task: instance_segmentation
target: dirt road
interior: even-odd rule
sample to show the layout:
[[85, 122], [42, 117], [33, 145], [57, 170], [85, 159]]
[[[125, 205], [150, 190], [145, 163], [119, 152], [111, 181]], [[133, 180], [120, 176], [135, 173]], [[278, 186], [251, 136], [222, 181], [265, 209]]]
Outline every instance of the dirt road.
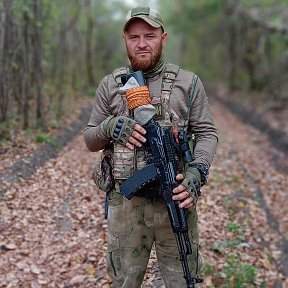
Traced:
[[[268, 136], [252, 126], [242, 122], [220, 102], [212, 97], [211, 103], [216, 125], [219, 131], [219, 144], [216, 156], [210, 171], [209, 184], [203, 188], [201, 200], [199, 202], [199, 223], [203, 264], [204, 287], [261, 287], [288, 287], [288, 207], [287, 192], [288, 182], [287, 171], [288, 155], [276, 147]], [[103, 215], [104, 194], [96, 189], [90, 175], [99, 155], [88, 152], [84, 144], [82, 135], [78, 135], [58, 154], [57, 158], [50, 159], [27, 180], [21, 179], [16, 183], [1, 197], [0, 208], [0, 287], [66, 287], [109, 287], [109, 281], [105, 272], [106, 224]], [[153, 255], [142, 287], [162, 287], [162, 280]]]

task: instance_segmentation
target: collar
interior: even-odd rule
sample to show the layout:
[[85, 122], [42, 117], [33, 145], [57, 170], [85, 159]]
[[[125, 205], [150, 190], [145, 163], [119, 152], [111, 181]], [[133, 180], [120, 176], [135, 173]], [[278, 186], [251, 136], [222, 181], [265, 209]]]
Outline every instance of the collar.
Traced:
[[[147, 71], [143, 71], [143, 75], [145, 79], [148, 79], [153, 78], [158, 75], [160, 75], [160, 74], [163, 70], [166, 64], [164, 60], [161, 58], [158, 62], [155, 67]], [[133, 71], [131, 67], [129, 67], [131, 71]]]

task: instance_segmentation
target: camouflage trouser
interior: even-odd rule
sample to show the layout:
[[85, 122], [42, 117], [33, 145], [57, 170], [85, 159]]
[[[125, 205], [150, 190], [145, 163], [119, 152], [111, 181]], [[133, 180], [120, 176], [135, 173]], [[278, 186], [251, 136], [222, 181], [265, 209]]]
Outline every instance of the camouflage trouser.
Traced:
[[[110, 196], [108, 218], [108, 247], [107, 260], [108, 272], [113, 282], [112, 287], [132, 288], [141, 287], [149, 259], [152, 246], [155, 241], [157, 259], [166, 288], [181, 288], [186, 287], [186, 283], [183, 277], [183, 272], [174, 235], [171, 228], [169, 219], [165, 204], [163, 200], [156, 200], [152, 201], [146, 198], [134, 196], [131, 200], [127, 200], [121, 194], [114, 191]], [[190, 208], [187, 212], [190, 230], [189, 234], [192, 245], [193, 252], [189, 259], [189, 264], [193, 276], [199, 273], [200, 263], [196, 208]]]

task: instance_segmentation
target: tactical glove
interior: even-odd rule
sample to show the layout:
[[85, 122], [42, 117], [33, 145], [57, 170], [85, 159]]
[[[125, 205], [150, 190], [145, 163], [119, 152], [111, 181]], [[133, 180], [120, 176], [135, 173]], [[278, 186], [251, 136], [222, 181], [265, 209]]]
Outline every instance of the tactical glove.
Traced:
[[128, 142], [128, 139], [131, 135], [133, 131], [133, 126], [135, 125], [136, 121], [125, 116], [110, 116], [106, 118], [102, 124], [103, 129], [108, 136], [113, 138], [116, 141], [124, 145]]
[[188, 166], [185, 173], [185, 177], [181, 184], [182, 185], [187, 189], [187, 192], [189, 192], [190, 196], [191, 197], [196, 200], [200, 194], [201, 180], [201, 175], [198, 169], [195, 167]]

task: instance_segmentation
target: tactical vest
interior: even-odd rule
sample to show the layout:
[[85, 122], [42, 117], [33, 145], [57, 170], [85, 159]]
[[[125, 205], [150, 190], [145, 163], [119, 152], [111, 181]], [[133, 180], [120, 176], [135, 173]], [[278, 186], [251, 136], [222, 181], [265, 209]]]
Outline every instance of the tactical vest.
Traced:
[[[139, 170], [145, 166], [147, 162], [147, 157], [150, 157], [147, 154], [147, 149], [143, 148], [137, 148], [132, 151], [126, 147], [119, 143], [114, 142], [113, 161], [114, 167], [113, 171], [114, 179], [119, 181], [124, 180], [130, 177], [135, 171]], [[161, 127], [172, 127], [171, 116], [169, 104], [169, 100], [172, 90], [174, 81], [177, 76], [179, 70], [179, 66], [172, 64], [166, 64], [165, 70], [163, 75], [160, 96], [153, 96], [151, 104], [157, 109], [161, 109], [162, 113], [161, 119], [157, 118], [157, 113], [155, 118]], [[121, 79], [122, 76], [127, 75], [128, 71], [128, 68], [124, 67], [114, 71], [112, 74], [116, 82], [120, 87], [123, 85]], [[133, 117], [133, 114], [130, 113], [126, 104], [126, 108], [124, 114], [126, 116]]]

